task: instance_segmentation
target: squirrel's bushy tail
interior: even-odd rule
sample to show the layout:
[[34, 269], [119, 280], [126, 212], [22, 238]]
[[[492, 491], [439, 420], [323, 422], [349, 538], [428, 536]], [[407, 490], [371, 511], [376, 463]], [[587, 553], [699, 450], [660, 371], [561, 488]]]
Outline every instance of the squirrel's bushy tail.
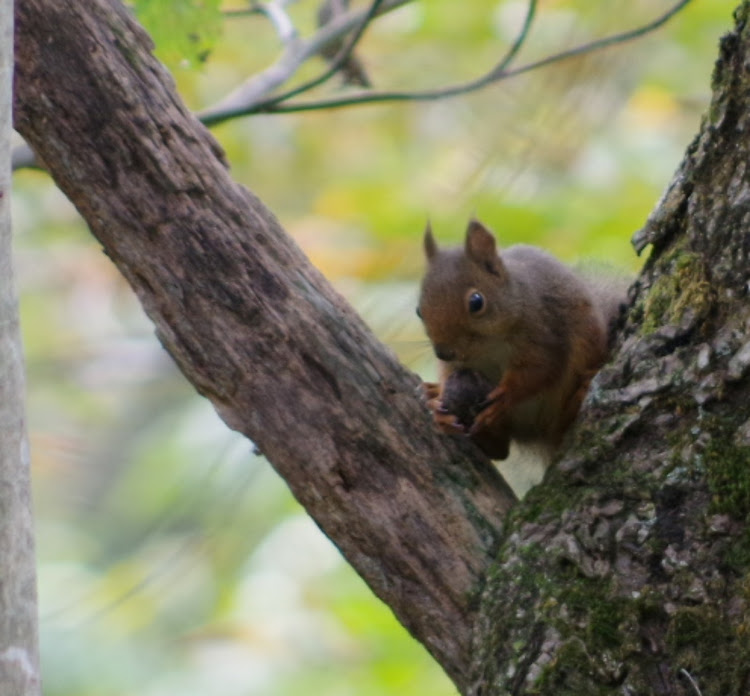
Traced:
[[615, 330], [622, 314], [628, 303], [628, 291], [633, 279], [629, 277], [620, 269], [604, 265], [588, 265], [577, 269], [600, 310], [608, 330], [609, 345], [611, 346]]

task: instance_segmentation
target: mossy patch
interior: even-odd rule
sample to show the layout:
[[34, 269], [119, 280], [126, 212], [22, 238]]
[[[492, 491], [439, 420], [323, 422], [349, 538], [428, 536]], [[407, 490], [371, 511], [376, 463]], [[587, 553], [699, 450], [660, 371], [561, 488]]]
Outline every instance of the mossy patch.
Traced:
[[[734, 429], [730, 423], [725, 423], [716, 429], [703, 454], [703, 459], [707, 473], [707, 480], [711, 497], [711, 512], [717, 514], [727, 514], [737, 521], [750, 525], [750, 447], [738, 444], [733, 437]], [[736, 572], [743, 572], [750, 568], [750, 527], [746, 526], [744, 530], [733, 537], [724, 554], [723, 561]]]
[[[546, 484], [533, 487], [525, 496], [521, 505], [515, 507], [510, 513], [509, 524], [511, 528], [516, 527], [519, 519], [525, 522], [542, 522], [546, 519], [556, 518], [575, 503], [576, 492], [562, 482], [558, 485], [552, 485]], [[550, 474], [555, 475], [556, 471]]]
[[[611, 689], [621, 683], [626, 674], [627, 655], [638, 647], [632, 644], [637, 638], [636, 630], [642, 609], [640, 600], [613, 596], [611, 583], [600, 580], [577, 577], [559, 592], [559, 616], [552, 621], [561, 636], [561, 645], [554, 659], [547, 664], [537, 684], [540, 694], [557, 696], [564, 694], [583, 696], [613, 693]], [[581, 625], [586, 626], [583, 635], [577, 635]]]
[[736, 444], [729, 433], [718, 432], [707, 445], [703, 456], [707, 469], [709, 489], [712, 495], [712, 508], [714, 512], [728, 514], [739, 520], [750, 521], [750, 447]]
[[746, 529], [743, 533], [737, 536], [728, 547], [724, 555], [723, 559], [728, 567], [739, 573], [744, 571], [750, 567], [750, 530]]
[[711, 606], [681, 607], [672, 618], [666, 637], [668, 648], [675, 661], [676, 671], [683, 670], [694, 676], [704, 696], [744, 696], [750, 673], [750, 636], [744, 635]]
[[[693, 676], [703, 689], [702, 696], [744, 696], [750, 673], [750, 632], [736, 628], [719, 612], [711, 606], [682, 607], [671, 617], [666, 616], [663, 607], [649, 608], [649, 602], [641, 599], [590, 597], [586, 617], [577, 617], [589, 622], [585, 637], [565, 636], [556, 656], [546, 667], [537, 685], [539, 694], [549, 695], [574, 694], [578, 696], [613, 693], [612, 688], [627, 679], [631, 688], [638, 684], [644, 690], [637, 693], [646, 693], [653, 675], [648, 668], [648, 660], [635, 669], [635, 665], [628, 666], [628, 652], [638, 652], [637, 640], [645, 631], [658, 641], [658, 634], [664, 635], [667, 651], [673, 661], [669, 677], [679, 682], [682, 671]], [[645, 627], [653, 624], [653, 630]], [[649, 621], [649, 612], [654, 615]]]
[[574, 638], [567, 641], [562, 645], [554, 661], [548, 665], [538, 683], [539, 694], [548, 694], [558, 696], [602, 696], [611, 692], [611, 688], [596, 683], [593, 677], [595, 664], [582, 641]]
[[643, 304], [641, 330], [643, 335], [647, 335], [666, 325], [680, 325], [686, 317], [688, 312], [692, 313], [691, 321], [701, 321], [707, 318], [715, 304], [715, 293], [710, 282], [704, 261], [700, 255], [686, 250], [678, 246], [660, 260], [661, 274], [654, 282]]
[[625, 636], [621, 629], [627, 620], [631, 601], [615, 595], [610, 581], [582, 576], [571, 567], [569, 581], [557, 591], [557, 604], [564, 608], [561, 620], [553, 622], [563, 636], [581, 621], [586, 624], [585, 636], [587, 649], [594, 654], [598, 654], [605, 650], [615, 650], [621, 647]]

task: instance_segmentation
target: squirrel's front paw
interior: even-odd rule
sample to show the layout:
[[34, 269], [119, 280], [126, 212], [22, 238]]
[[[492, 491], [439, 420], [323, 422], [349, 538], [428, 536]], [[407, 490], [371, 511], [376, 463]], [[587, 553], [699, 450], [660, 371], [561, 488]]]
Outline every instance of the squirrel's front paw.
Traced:
[[483, 402], [479, 406], [480, 410], [475, 419], [471, 430], [471, 434], [475, 434], [481, 430], [490, 429], [496, 429], [497, 426], [505, 421], [507, 416], [507, 395], [504, 389], [498, 388], [491, 392]]
[[429, 405], [439, 398], [440, 394], [440, 386], [438, 383], [422, 382], [418, 388], [418, 393], [426, 404]]
[[495, 390], [489, 394], [486, 400], [480, 405], [481, 409], [477, 415], [470, 429], [469, 434], [477, 445], [492, 459], [504, 459], [509, 456], [510, 436], [508, 432], [507, 415], [507, 402], [504, 390]]
[[443, 403], [440, 397], [440, 385], [437, 383], [431, 383], [423, 382], [420, 387], [421, 394], [427, 406], [433, 415], [434, 422], [438, 430], [446, 434], [453, 435], [462, 435], [466, 434], [466, 429], [455, 415], [443, 406]]
[[466, 427], [460, 422], [457, 416], [438, 404], [436, 408], [433, 408], [433, 417], [436, 427], [443, 433], [451, 435], [465, 435], [467, 431]]

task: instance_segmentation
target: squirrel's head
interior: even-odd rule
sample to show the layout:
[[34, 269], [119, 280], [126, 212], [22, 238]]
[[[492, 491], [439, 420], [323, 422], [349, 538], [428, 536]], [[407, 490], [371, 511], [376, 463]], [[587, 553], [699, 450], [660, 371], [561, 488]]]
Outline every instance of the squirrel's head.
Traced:
[[489, 344], [496, 344], [506, 326], [513, 318], [508, 310], [509, 277], [505, 266], [498, 253], [494, 236], [480, 221], [472, 220], [468, 223], [464, 247], [441, 249], [436, 242], [428, 223], [424, 237], [424, 249], [428, 265], [422, 284], [417, 312], [423, 322], [438, 359], [465, 367], [482, 369]]

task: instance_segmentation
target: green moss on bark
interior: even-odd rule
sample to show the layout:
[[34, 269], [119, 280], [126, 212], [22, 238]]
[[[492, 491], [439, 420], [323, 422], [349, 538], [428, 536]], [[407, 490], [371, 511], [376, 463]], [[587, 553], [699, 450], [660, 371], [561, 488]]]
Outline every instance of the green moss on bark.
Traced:
[[727, 618], [710, 606], [681, 607], [671, 619], [667, 635], [667, 644], [678, 675], [690, 674], [701, 689], [702, 696], [744, 696], [750, 683], [750, 637], [745, 630], [743, 635]]
[[724, 434], [721, 430], [718, 435], [712, 438], [707, 446], [704, 454], [708, 477], [708, 482], [712, 495], [712, 508], [715, 512], [728, 514], [737, 519], [746, 521], [750, 520], [750, 447], [735, 443], [729, 433]]
[[692, 313], [691, 321], [701, 321], [707, 317], [715, 303], [715, 293], [709, 280], [704, 261], [701, 256], [686, 249], [684, 244], [678, 244], [660, 259], [661, 274], [654, 282], [648, 294], [643, 302], [641, 331], [642, 335], [647, 335], [666, 325], [678, 325], [682, 323], [688, 311]]

